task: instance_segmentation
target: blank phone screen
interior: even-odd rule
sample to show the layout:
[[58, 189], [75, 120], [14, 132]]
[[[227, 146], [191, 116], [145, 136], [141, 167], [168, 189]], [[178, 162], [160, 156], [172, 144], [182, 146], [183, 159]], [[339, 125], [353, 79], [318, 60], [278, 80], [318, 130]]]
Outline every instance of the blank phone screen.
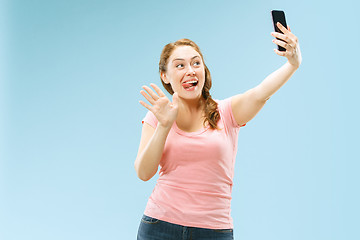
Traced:
[[[283, 32], [277, 27], [276, 23], [279, 22], [286, 28], [287, 28], [287, 26], [285, 18], [285, 13], [282, 11], [277, 10], [273, 10], [272, 12], [271, 10], [273, 22], [274, 28], [276, 32], [282, 33]], [[278, 46], [279, 51], [286, 51], [286, 49], [280, 46]]]

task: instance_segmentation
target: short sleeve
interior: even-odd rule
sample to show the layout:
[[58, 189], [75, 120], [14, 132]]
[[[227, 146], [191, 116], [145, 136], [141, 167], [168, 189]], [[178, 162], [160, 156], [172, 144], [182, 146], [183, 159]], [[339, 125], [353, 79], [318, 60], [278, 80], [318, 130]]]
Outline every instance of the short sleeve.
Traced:
[[145, 122], [154, 128], [158, 127], [157, 126], [158, 121], [154, 114], [150, 111], [149, 110], [142, 121], [143, 124]]
[[231, 105], [231, 97], [220, 101], [218, 101], [218, 107], [224, 119], [225, 124], [228, 126], [230, 126], [236, 128], [244, 127], [246, 124], [241, 125], [241, 126], [237, 123], [233, 114], [232, 108]]

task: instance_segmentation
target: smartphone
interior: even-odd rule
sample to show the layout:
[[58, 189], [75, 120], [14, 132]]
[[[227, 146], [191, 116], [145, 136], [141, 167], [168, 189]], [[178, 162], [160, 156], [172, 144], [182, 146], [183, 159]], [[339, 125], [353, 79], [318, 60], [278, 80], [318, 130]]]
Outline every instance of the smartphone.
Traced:
[[[271, 12], [274, 28], [276, 32], [283, 33], [277, 26], [276, 23], [279, 22], [286, 28], [287, 28], [287, 26], [286, 22], [285, 15], [284, 11], [278, 10], [272, 10]], [[281, 51], [286, 51], [286, 49], [278, 45], [278, 50]], [[276, 38], [279, 40], [282, 40], [278, 38]]]

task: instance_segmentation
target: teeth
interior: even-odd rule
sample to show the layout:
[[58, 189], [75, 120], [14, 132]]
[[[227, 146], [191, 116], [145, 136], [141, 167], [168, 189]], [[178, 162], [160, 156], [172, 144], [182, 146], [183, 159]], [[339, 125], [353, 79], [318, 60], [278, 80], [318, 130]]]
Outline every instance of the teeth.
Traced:
[[189, 84], [197, 83], [197, 81], [188, 81], [184, 83], [191, 83]]

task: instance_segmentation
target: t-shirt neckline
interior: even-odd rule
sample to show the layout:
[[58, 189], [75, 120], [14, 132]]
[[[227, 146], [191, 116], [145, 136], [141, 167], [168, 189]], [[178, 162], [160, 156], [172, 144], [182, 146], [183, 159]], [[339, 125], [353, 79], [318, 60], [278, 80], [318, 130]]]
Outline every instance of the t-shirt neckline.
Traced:
[[203, 127], [200, 129], [194, 132], [190, 132], [184, 131], [179, 128], [176, 123], [176, 122], [175, 120], [173, 125], [176, 132], [181, 135], [188, 136], [192, 136], [199, 135], [203, 133], [208, 130], [210, 126], [209, 125], [205, 127]]

